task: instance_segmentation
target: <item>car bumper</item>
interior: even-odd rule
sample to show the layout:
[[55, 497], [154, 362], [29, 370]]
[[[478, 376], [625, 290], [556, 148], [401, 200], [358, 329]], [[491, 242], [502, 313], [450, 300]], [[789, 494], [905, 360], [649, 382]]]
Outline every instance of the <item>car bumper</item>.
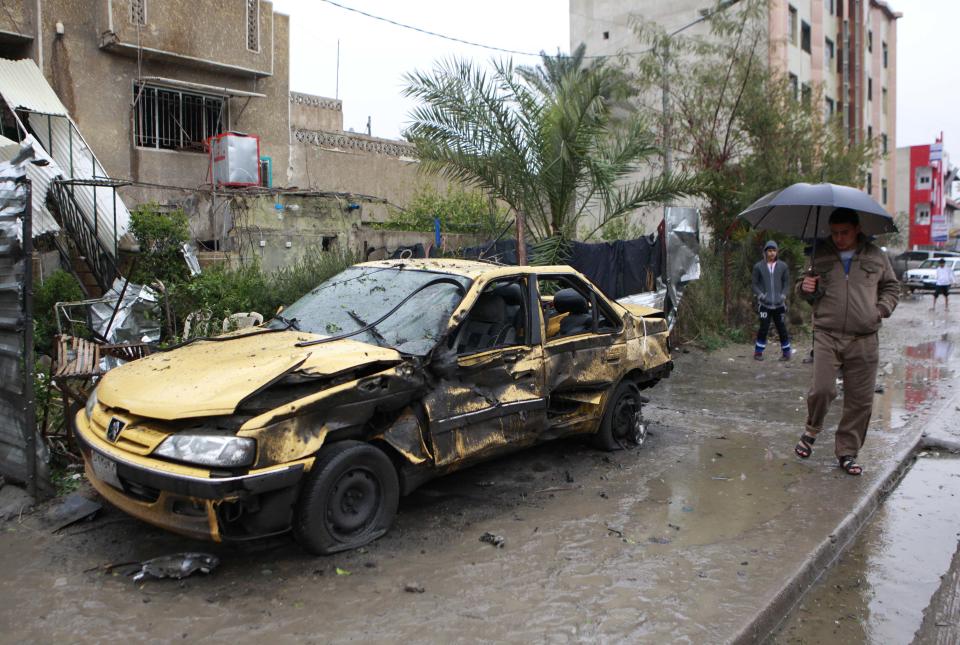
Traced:
[[284, 532], [289, 529], [292, 509], [306, 465], [300, 462], [238, 476], [222, 477], [191, 475], [164, 471], [136, 461], [145, 459], [138, 456], [123, 456], [101, 444], [102, 440], [86, 431], [84, 412], [80, 411], [77, 418], [77, 439], [84, 459], [85, 473], [92, 486], [110, 503], [126, 513], [159, 527], [191, 538], [217, 541], [246, 540]]

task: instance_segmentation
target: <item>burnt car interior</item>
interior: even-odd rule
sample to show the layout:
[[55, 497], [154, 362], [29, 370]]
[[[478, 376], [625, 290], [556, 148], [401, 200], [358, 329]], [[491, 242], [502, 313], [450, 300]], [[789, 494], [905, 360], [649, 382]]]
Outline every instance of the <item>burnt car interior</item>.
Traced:
[[541, 306], [546, 324], [547, 340], [594, 332], [599, 333], [612, 332], [619, 328], [616, 318], [603, 307], [593, 291], [567, 276], [538, 276], [538, 285], [541, 296]]
[[458, 355], [484, 351], [500, 347], [527, 344], [525, 331], [527, 315], [526, 301], [524, 295], [523, 279], [510, 279], [491, 282], [480, 295], [456, 337], [455, 344]]

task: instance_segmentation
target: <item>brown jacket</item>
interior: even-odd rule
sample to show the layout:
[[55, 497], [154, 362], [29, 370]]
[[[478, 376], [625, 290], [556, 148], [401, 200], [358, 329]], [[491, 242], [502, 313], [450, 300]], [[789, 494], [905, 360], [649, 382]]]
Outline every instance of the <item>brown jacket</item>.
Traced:
[[897, 306], [900, 288], [889, 259], [879, 247], [867, 241], [862, 236], [850, 265], [849, 274], [845, 274], [842, 261], [831, 239], [817, 249], [812, 268], [819, 278], [817, 289], [813, 294], [802, 293], [799, 281], [795, 290], [799, 296], [812, 303], [814, 328], [836, 333], [859, 336], [875, 333], [881, 327], [881, 318], [889, 317]]

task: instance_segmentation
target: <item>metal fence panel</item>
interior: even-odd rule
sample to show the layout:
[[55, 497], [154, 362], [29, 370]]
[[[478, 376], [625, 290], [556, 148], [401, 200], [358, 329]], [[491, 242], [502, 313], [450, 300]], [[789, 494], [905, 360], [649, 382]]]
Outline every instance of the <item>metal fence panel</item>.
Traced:
[[0, 163], [0, 473], [12, 480], [25, 483], [31, 495], [36, 496], [38, 488], [48, 488], [49, 472], [46, 460], [38, 458], [38, 452], [43, 449], [42, 442], [37, 441], [33, 384], [34, 358], [33, 354], [31, 197], [29, 182], [25, 180], [25, 159], [18, 163]]

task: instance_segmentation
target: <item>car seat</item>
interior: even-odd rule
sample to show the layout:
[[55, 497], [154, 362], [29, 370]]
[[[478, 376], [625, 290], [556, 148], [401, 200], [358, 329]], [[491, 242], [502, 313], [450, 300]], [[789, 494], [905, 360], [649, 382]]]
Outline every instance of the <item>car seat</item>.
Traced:
[[507, 309], [504, 297], [494, 292], [481, 294], [470, 313], [460, 334], [460, 341], [457, 348], [458, 353], [467, 353], [492, 348], [498, 344], [498, 339], [505, 333], [504, 328], [508, 326]]
[[589, 304], [585, 297], [572, 288], [566, 288], [558, 291], [554, 294], [553, 305], [554, 310], [559, 314], [567, 313], [569, 315], [560, 322], [559, 336], [564, 336], [588, 332], [592, 330], [593, 320]]

